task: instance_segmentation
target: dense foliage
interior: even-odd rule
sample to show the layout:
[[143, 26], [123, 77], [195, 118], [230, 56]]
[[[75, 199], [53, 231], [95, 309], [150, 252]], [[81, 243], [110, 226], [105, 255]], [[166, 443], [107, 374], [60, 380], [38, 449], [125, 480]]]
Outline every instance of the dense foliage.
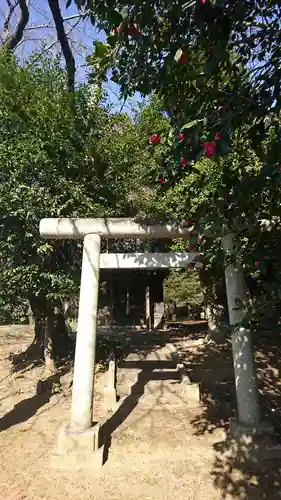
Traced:
[[199, 277], [197, 272], [191, 272], [184, 270], [171, 270], [164, 283], [164, 298], [166, 303], [175, 303], [178, 305], [189, 305], [189, 311], [198, 315], [198, 311], [202, 310], [203, 304], [203, 295]]
[[252, 2], [220, 0], [182, 0], [176, 3], [163, 1], [155, 3], [149, 1], [128, 3], [118, 0], [107, 3], [96, 0], [78, 1], [76, 5], [88, 7], [93, 25], [104, 30], [107, 36], [107, 44], [96, 43], [91, 61], [94, 70], [93, 77], [98, 79], [106, 77], [106, 71], [110, 67], [112, 71], [112, 79], [120, 85], [122, 95], [126, 96], [138, 90], [145, 96], [155, 91], [164, 97], [166, 107], [178, 131], [185, 124], [189, 124], [186, 137], [188, 155], [193, 159], [211, 150], [202, 148], [202, 141], [211, 145], [218, 131], [221, 137], [215, 147], [216, 153], [223, 153], [228, 150], [233, 131], [238, 127], [249, 125], [248, 133], [254, 147], [259, 147], [260, 140], [265, 138], [269, 120], [280, 113], [280, 5], [278, 1], [262, 0]]
[[[279, 113], [280, 103], [278, 91], [280, 66], [278, 17], [280, 9], [278, 2], [264, 1], [252, 2], [211, 0], [170, 3], [160, 1], [157, 5], [147, 2], [128, 4], [122, 1], [104, 2], [89, 0], [76, 2], [78, 8], [87, 7], [92, 23], [106, 32], [106, 43], [96, 41], [88, 63], [92, 69], [91, 81], [99, 86], [109, 75], [119, 85], [123, 99], [137, 90], [146, 96], [153, 96], [151, 106], [144, 106], [133, 119], [118, 115], [111, 117], [103, 106], [96, 106], [94, 113], [85, 112], [85, 89], [79, 88], [69, 95], [62, 77], [55, 92], [64, 103], [59, 107], [70, 111], [56, 121], [57, 129], [64, 130], [62, 137], [50, 138], [50, 149], [56, 170], [56, 161], [69, 172], [57, 183], [64, 193], [52, 195], [52, 201], [44, 195], [40, 207], [45, 216], [49, 214], [67, 215], [81, 213], [121, 215], [135, 214], [153, 219], [196, 219], [195, 235], [205, 235], [195, 247], [204, 253], [207, 273], [222, 275], [223, 271], [219, 239], [223, 225], [237, 229], [240, 241], [239, 254], [248, 276], [259, 277], [265, 266], [256, 264], [264, 260], [275, 262], [274, 268], [278, 276], [278, 245], [274, 232], [266, 237], [273, 241], [262, 247], [262, 237], [249, 238], [241, 228], [258, 220], [280, 215], [280, 124]], [[75, 288], [76, 256], [69, 266], [69, 255], [65, 261], [69, 282], [54, 278], [54, 271], [42, 274], [46, 262], [58, 263], [56, 252], [45, 245], [39, 260], [37, 254], [30, 270], [40, 277], [39, 281], [44, 293], [51, 298], [50, 289], [54, 290], [53, 298]], [[50, 104], [45, 103], [34, 119], [38, 124], [34, 143], [28, 138], [27, 142], [35, 157], [41, 140], [41, 119], [46, 122]], [[50, 157], [31, 170], [50, 170]], [[61, 161], [61, 141], [70, 145]], [[274, 290], [266, 293], [278, 300], [277, 286], [275, 281]], [[20, 275], [20, 266], [16, 267], [16, 280]], [[17, 247], [9, 243], [13, 253]], [[5, 271], [10, 280], [9, 267]], [[71, 207], [66, 200], [73, 200]]]
[[[135, 117], [135, 124], [127, 114], [110, 113], [110, 109], [93, 99], [90, 86], [80, 86], [72, 95], [67, 91], [64, 75], [56, 61], [30, 61], [29, 65], [20, 68], [10, 53], [1, 50], [0, 57], [0, 132], [1, 136], [0, 153], [1, 172], [0, 195], [0, 242], [2, 319], [14, 319], [10, 304], [18, 305], [18, 297], [32, 304], [33, 312], [44, 315], [64, 298], [77, 293], [80, 273], [81, 245], [71, 242], [54, 241], [46, 242], [41, 239], [39, 233], [39, 220], [44, 217], [83, 216], [130, 216], [145, 210], [147, 192], [141, 190], [140, 173], [147, 162], [153, 163], [156, 153], [142, 143], [143, 127], [149, 127], [149, 121], [153, 120], [145, 110], [140, 110]], [[22, 306], [18, 311], [18, 319], [22, 318]], [[162, 116], [155, 114], [154, 119], [159, 120]], [[139, 190], [138, 204], [136, 202], [136, 194]]]
[[[161, 1], [156, 4], [148, 1], [128, 3], [121, 1], [106, 3], [94, 0], [77, 3], [88, 7], [93, 24], [104, 30], [107, 36], [105, 43], [96, 42], [90, 61], [93, 81], [101, 81], [109, 75], [119, 85], [123, 98], [138, 90], [145, 96], [157, 92], [172, 123], [170, 133], [164, 134], [155, 129], [150, 141], [156, 149], [165, 144], [167, 148], [158, 165], [148, 178], [148, 183], [159, 186], [158, 210], [168, 218], [179, 220], [193, 218], [204, 223], [205, 229], [204, 251], [208, 268], [219, 261], [222, 273], [222, 254], [218, 240], [225, 225], [236, 230], [239, 242], [235, 255], [242, 261], [251, 287], [255, 289], [258, 278], [263, 274], [259, 286], [265, 301], [277, 306], [279, 285], [273, 274], [279, 275], [278, 226], [269, 235], [249, 234], [243, 230], [248, 225], [254, 227], [260, 218], [272, 219], [280, 216], [280, 154], [281, 150], [280, 101], [280, 2], [264, 0], [250, 2], [221, 0], [185, 0], [175, 3]], [[208, 241], [208, 233], [213, 239]]]
[[[109, 107], [103, 103], [102, 93], [96, 93], [92, 85], [82, 85], [71, 95], [66, 87], [65, 76], [57, 61], [47, 60], [31, 60], [27, 66], [20, 67], [9, 52], [1, 51], [0, 56], [0, 129], [1, 138], [0, 151], [1, 172], [0, 195], [0, 282], [1, 286], [0, 307], [0, 322], [16, 322], [26, 320], [28, 302], [38, 320], [42, 318], [65, 300], [78, 294], [81, 260], [81, 243], [65, 241], [43, 241], [39, 234], [39, 222], [42, 217], [92, 216], [152, 216], [154, 191], [142, 185], [147, 169], [154, 169], [165, 149], [148, 146], [147, 137], [156, 128], [162, 132], [169, 130], [169, 122], [163, 114], [159, 100], [155, 98], [148, 106], [143, 104], [133, 112], [132, 116], [122, 113], [113, 113]], [[113, 251], [133, 251], [136, 246], [136, 241], [114, 241], [107, 244], [107, 249]], [[159, 249], [159, 242], [150, 242], [150, 248]], [[138, 250], [146, 250], [143, 244]]]

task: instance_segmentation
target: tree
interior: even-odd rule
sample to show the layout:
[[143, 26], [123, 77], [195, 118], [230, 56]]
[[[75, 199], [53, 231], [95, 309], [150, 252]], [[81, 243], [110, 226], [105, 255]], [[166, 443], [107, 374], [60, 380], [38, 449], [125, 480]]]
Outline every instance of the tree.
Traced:
[[[53, 22], [58, 41], [65, 61], [67, 75], [68, 87], [69, 91], [73, 91], [74, 89], [76, 67], [75, 66], [75, 59], [73, 55], [70, 40], [70, 33], [77, 25], [84, 15], [84, 11], [65, 19], [62, 14], [59, 0], [51, 0], [47, 2], [50, 10], [51, 23], [47, 22], [43, 25], [29, 27], [30, 17], [30, 5], [28, 0], [6, 0], [7, 6], [7, 13], [4, 20], [3, 27], [3, 32], [1, 36], [3, 46], [14, 52], [20, 44], [24, 41], [27, 30], [48, 29]], [[65, 22], [69, 24], [69, 20], [74, 20], [74, 24], [67, 31], [65, 28]], [[53, 46], [54, 42], [49, 47], [50, 50]], [[45, 44], [41, 43], [41, 47]], [[43, 42], [42, 37], [40, 42]]]
[[[120, 85], [122, 94], [126, 96], [137, 90], [147, 96], [152, 90], [163, 94], [175, 118], [177, 106], [185, 117], [181, 125], [194, 119], [204, 121], [204, 131], [212, 139], [214, 131], [220, 130], [227, 140], [236, 128], [247, 123], [249, 127], [248, 131], [255, 146], [265, 137], [268, 117], [276, 116], [280, 110], [280, 38], [279, 20], [280, 14], [280, 6], [278, 1], [264, 0], [257, 2], [218, 0], [203, 0], [181, 1], [176, 4], [160, 1], [156, 5], [148, 1], [128, 4], [122, 1], [111, 2], [109, 6], [98, 0], [89, 0], [80, 2], [74, 0], [78, 8], [82, 6], [89, 9], [92, 23], [107, 33], [107, 57], [111, 52], [112, 79]], [[195, 158], [199, 150], [198, 135], [194, 129], [193, 141]], [[202, 97], [194, 110], [192, 94], [199, 90]], [[225, 72], [230, 76], [231, 87], [222, 85]], [[101, 59], [101, 51], [96, 51], [97, 60]]]
[[[135, 192], [140, 183], [138, 174], [149, 158], [149, 149], [143, 150], [142, 143], [132, 121], [127, 115], [110, 113], [109, 109], [93, 101], [89, 86], [82, 86], [70, 94], [63, 73], [56, 61], [31, 61], [26, 67], [19, 67], [9, 51], [0, 51], [0, 133], [2, 138], [0, 148], [1, 175], [0, 194], [0, 253], [1, 269], [0, 274], [1, 290], [8, 290], [7, 296], [15, 301], [18, 296], [30, 302], [35, 318], [35, 346], [41, 345], [45, 337], [45, 358], [52, 367], [51, 349], [57, 356], [63, 349], [63, 344], [67, 339], [63, 317], [60, 306], [62, 300], [76, 294], [79, 286], [81, 255], [81, 245], [66, 241], [42, 241], [39, 234], [39, 222], [42, 217], [92, 216], [128, 216], [136, 214]], [[152, 162], [154, 152], [150, 150]]]
[[187, 304], [193, 309], [202, 307], [203, 303], [203, 297], [199, 278], [198, 273], [192, 272], [192, 273], [185, 270], [171, 270], [164, 282], [164, 294], [165, 302], [175, 303], [182, 303]]
[[66, 64], [67, 73], [68, 77], [68, 87], [70, 91], [74, 91], [75, 67], [75, 62], [69, 43], [68, 39], [65, 32], [63, 19], [60, 8], [59, 0], [47, 0], [54, 20], [58, 38]]
[[[272, 308], [278, 307], [280, 253], [278, 241], [278, 226], [273, 228], [270, 233], [262, 233], [257, 226], [253, 234], [248, 234], [247, 227], [254, 228], [258, 219], [271, 218], [278, 215], [280, 203], [280, 183], [281, 179], [279, 169], [272, 175], [264, 175], [265, 168], [252, 148], [246, 133], [237, 131], [234, 136], [232, 149], [227, 156], [215, 160], [201, 159], [191, 172], [185, 166], [183, 177], [176, 185], [165, 188], [159, 185], [158, 196], [154, 200], [155, 205], [153, 211], [161, 216], [168, 214], [176, 220], [188, 219], [197, 221], [195, 227], [198, 235], [204, 236], [196, 248], [204, 254], [204, 269], [200, 273], [206, 305], [213, 312], [210, 319], [214, 326], [219, 324], [215, 316], [224, 315], [222, 305], [226, 308], [224, 282], [224, 258], [221, 246], [221, 229], [223, 225], [238, 229], [236, 254], [243, 264], [247, 283], [253, 303], [247, 305], [247, 319], [248, 325], [262, 317], [264, 312], [264, 305], [270, 303]], [[176, 243], [175, 251], [186, 250], [186, 241]], [[276, 142], [276, 133], [273, 126], [268, 141]], [[259, 296], [259, 308], [256, 307], [256, 296]], [[267, 143], [260, 145], [267, 149]], [[225, 336], [225, 328], [221, 331]]]

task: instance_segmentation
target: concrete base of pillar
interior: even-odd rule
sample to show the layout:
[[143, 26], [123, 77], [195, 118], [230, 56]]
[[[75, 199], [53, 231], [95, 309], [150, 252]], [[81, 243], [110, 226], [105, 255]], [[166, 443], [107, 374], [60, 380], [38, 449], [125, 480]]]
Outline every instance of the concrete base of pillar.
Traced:
[[235, 418], [231, 418], [229, 424], [230, 435], [237, 441], [243, 444], [247, 444], [256, 440], [259, 440], [268, 436], [272, 437], [274, 434], [274, 429], [272, 425], [268, 423], [262, 423], [256, 426], [248, 426], [244, 424]]
[[281, 458], [281, 445], [276, 441], [273, 426], [267, 423], [262, 423], [257, 426], [247, 426], [236, 419], [230, 419], [230, 438], [232, 441], [232, 452], [237, 460], [243, 461], [248, 460], [259, 465], [261, 461]]
[[50, 468], [54, 469], [67, 470], [93, 469], [95, 469], [102, 467], [104, 462], [104, 446], [92, 453], [78, 453], [64, 454], [66, 455], [59, 454], [55, 451], [51, 456], [50, 463]]
[[276, 440], [273, 426], [268, 423], [262, 423], [257, 426], [247, 426], [236, 419], [230, 419], [230, 438], [234, 439], [233, 450], [235, 453], [236, 459], [244, 461], [245, 459], [256, 463], [260, 463], [260, 461], [281, 458], [281, 445]]
[[51, 456], [50, 464], [52, 468], [67, 469], [74, 469], [99, 467], [103, 465], [104, 446], [99, 446], [99, 437], [100, 425], [96, 424], [91, 428], [82, 432], [73, 432], [68, 424], [60, 429], [58, 439], [57, 446]]

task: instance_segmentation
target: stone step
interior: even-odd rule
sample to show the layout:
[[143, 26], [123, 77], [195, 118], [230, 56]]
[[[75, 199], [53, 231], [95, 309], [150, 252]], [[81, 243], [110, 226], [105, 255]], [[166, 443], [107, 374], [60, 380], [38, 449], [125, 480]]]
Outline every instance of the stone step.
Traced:
[[163, 346], [155, 349], [149, 352], [145, 352], [144, 350], [136, 353], [132, 353], [127, 356], [126, 361], [161, 361], [165, 361], [169, 360], [172, 361], [172, 354], [175, 350], [175, 349], [172, 344], [166, 344]]
[[136, 386], [129, 394], [127, 387], [121, 386], [117, 388], [117, 393], [123, 401], [127, 400], [127, 404], [133, 403], [139, 405], [155, 406], [164, 405], [181, 405], [185, 407], [189, 406], [194, 407], [198, 406], [200, 402], [199, 388], [197, 384], [184, 387], [178, 380], [166, 381], [150, 381], [144, 386]]

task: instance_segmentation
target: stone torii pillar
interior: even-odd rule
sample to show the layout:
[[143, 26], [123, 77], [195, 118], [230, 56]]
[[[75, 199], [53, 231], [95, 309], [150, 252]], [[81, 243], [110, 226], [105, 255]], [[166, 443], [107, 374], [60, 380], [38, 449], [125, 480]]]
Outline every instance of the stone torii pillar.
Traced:
[[[230, 259], [226, 264], [225, 269], [225, 274], [226, 290], [230, 324], [233, 328], [231, 338], [237, 403], [238, 417], [230, 420], [230, 428], [234, 437], [243, 442], [251, 437], [266, 434], [273, 434], [273, 427], [269, 424], [262, 422], [261, 416], [255, 362], [252, 348], [251, 333], [249, 329], [240, 326], [245, 316], [243, 305], [247, 298], [246, 288], [243, 269], [239, 262], [233, 258], [235, 255], [235, 246], [234, 244], [235, 234], [231, 233], [227, 233], [222, 237], [223, 248]], [[237, 300], [239, 301], [242, 307], [238, 307]]]
[[[99, 450], [99, 425], [93, 425], [93, 397], [96, 342], [97, 318], [100, 260], [101, 238], [113, 239], [118, 238], [139, 239], [160, 238], [180, 238], [188, 235], [191, 229], [170, 225], [146, 225], [138, 223], [131, 219], [107, 219], [99, 218], [95, 219], [83, 218], [76, 219], [64, 218], [60, 219], [43, 219], [40, 223], [40, 235], [47, 239], [84, 239], [83, 251], [78, 320], [74, 368], [70, 424], [64, 427], [59, 434], [58, 447], [54, 457], [58, 458], [55, 462], [55, 467], [70, 466], [92, 466], [93, 451]], [[150, 262], [149, 254], [144, 258], [142, 253], [137, 267], [149, 268], [149, 266], [156, 267]], [[161, 254], [164, 268], [173, 265], [165, 254]], [[198, 254], [194, 253], [189, 255], [190, 263]], [[98, 456], [98, 462], [102, 461], [101, 452]], [[137, 258], [132, 256], [128, 258], [128, 262]], [[104, 259], [111, 257], [105, 254]]]
[[96, 335], [98, 303], [100, 255], [101, 239], [100, 234], [87, 234], [84, 239], [79, 304], [77, 333], [76, 344], [72, 394], [71, 417], [70, 425], [72, 430], [80, 432], [90, 428], [92, 425], [92, 409], [94, 378], [94, 373], [96, 345]]

